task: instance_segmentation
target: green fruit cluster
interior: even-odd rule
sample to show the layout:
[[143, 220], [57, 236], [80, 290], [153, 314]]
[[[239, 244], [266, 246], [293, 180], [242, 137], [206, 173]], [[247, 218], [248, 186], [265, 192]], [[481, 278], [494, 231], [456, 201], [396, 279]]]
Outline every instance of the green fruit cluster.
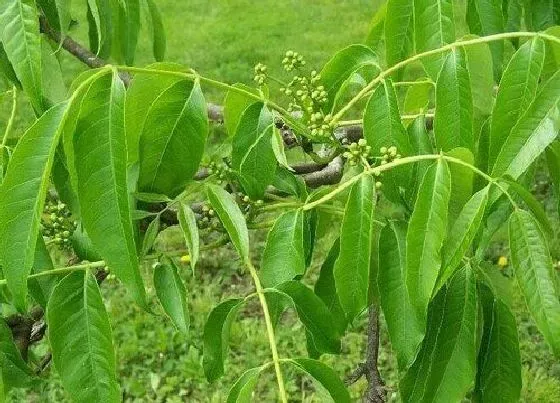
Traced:
[[67, 249], [71, 248], [71, 237], [77, 226], [77, 222], [72, 219], [72, 215], [66, 204], [56, 200], [48, 200], [44, 208], [44, 212], [41, 223], [43, 236], [49, 238], [54, 243], [63, 249]]
[[355, 142], [347, 146], [345, 146], [346, 150], [342, 155], [347, 161], [350, 166], [355, 166], [369, 160], [371, 156], [371, 146], [367, 145], [367, 141], [364, 139], [360, 139], [357, 143]]
[[267, 77], [267, 66], [261, 63], [259, 63], [255, 66], [254, 70], [255, 74], [254, 79], [255, 82], [260, 86], [264, 85], [265, 82]]
[[223, 226], [215, 211], [208, 205], [206, 204], [202, 206], [201, 211], [199, 215], [197, 215], [197, 224], [200, 229], [206, 229], [223, 231]]
[[306, 62], [303, 57], [300, 53], [294, 51], [288, 50], [285, 54], [285, 58], [281, 61], [284, 68], [287, 72], [290, 72], [301, 67], [305, 66]]
[[209, 163], [207, 168], [209, 175], [214, 175], [217, 180], [217, 183], [220, 184], [227, 182], [231, 179], [232, 173], [231, 167], [227, 163], [223, 162], [215, 162], [213, 161]]

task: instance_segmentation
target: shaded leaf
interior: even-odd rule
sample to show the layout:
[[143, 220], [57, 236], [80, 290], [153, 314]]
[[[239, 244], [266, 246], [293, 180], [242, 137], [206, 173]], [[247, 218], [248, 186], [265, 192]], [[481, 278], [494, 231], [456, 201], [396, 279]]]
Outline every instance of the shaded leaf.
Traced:
[[480, 350], [478, 357], [478, 370], [476, 380], [475, 394], [481, 402], [515, 402], [519, 401], [522, 386], [521, 371], [521, 362], [516, 320], [513, 314], [504, 302], [497, 298], [487, 286], [481, 286], [480, 290], [483, 316], [483, 331]]
[[466, 267], [455, 274], [451, 280], [448, 287], [444, 287], [435, 297], [429, 307], [427, 332], [415, 362], [405, 375], [400, 384], [400, 391], [404, 401], [419, 402], [455, 402], [460, 401], [470, 389], [475, 378], [477, 346], [477, 307], [475, 278], [470, 267]]
[[251, 105], [244, 111], [238, 123], [232, 145], [232, 167], [238, 175], [242, 186], [246, 194], [253, 199], [261, 199], [266, 189], [273, 181], [277, 164], [276, 158], [272, 147], [273, 123], [272, 115], [266, 106], [259, 102]]
[[[53, 288], [56, 284], [57, 278], [51, 275], [52, 276], [44, 276], [31, 279], [28, 279], [28, 286], [30, 294], [33, 298], [42, 308], [46, 308], [49, 299]], [[54, 269], [52, 261], [42, 236], [39, 236], [37, 240], [37, 245], [35, 251], [35, 256], [32, 273], [36, 274]]]
[[[493, 103], [494, 83], [492, 55], [488, 44], [484, 43], [467, 46], [463, 48], [466, 58], [466, 66], [470, 81], [474, 115], [478, 114], [486, 117], [492, 113]], [[476, 39], [475, 35], [468, 35], [462, 38], [464, 40]]]
[[207, 196], [210, 203], [220, 219], [229, 235], [234, 246], [244, 262], [249, 259], [249, 238], [247, 226], [243, 215], [235, 201], [233, 196], [219, 186], [209, 184], [206, 190]]
[[406, 287], [406, 236], [407, 228], [404, 222], [390, 221], [381, 232], [378, 251], [379, 255], [379, 268], [378, 277], [380, 302], [387, 325], [392, 348], [396, 354], [400, 370], [406, 370], [414, 360], [424, 335], [423, 325], [418, 321], [409, 297]]
[[151, 20], [151, 27], [153, 39], [153, 52], [155, 60], [159, 62], [165, 58], [166, 48], [166, 36], [161, 14], [154, 0], [146, 0]]
[[258, 380], [262, 367], [256, 367], [258, 368], [253, 368], [246, 371], [240, 376], [230, 389], [227, 400], [227, 403], [248, 403], [252, 402], [253, 396], [253, 392]]
[[117, 381], [115, 355], [113, 347], [111, 326], [95, 277], [87, 271], [73, 272], [65, 277], [54, 289], [47, 308], [47, 321], [49, 332], [49, 338], [54, 364], [65, 389], [75, 401], [100, 402], [112, 402], [121, 401], [120, 388]]
[[351, 399], [349, 393], [344, 384], [333, 370], [321, 362], [316, 360], [304, 358], [288, 359], [287, 361], [306, 373], [319, 383], [321, 387], [327, 390], [333, 401], [338, 403], [351, 402]]
[[324, 303], [332, 314], [334, 322], [342, 335], [346, 329], [347, 325], [346, 316], [342, 307], [336, 288], [335, 280], [333, 272], [334, 266], [339, 254], [340, 246], [339, 239], [333, 245], [321, 267], [320, 273], [314, 287], [314, 292]]
[[[449, 203], [449, 221], [453, 222], [457, 217], [466, 203], [472, 195], [474, 174], [473, 170], [469, 167], [457, 163], [453, 163], [449, 166], [452, 182], [452, 190]], [[475, 163], [473, 154], [469, 149], [463, 148], [456, 148], [445, 154], [458, 159], [472, 165]]]
[[387, 6], [387, 2], [383, 2], [379, 7], [371, 19], [369, 27], [368, 34], [365, 40], [366, 45], [374, 50], [376, 50], [379, 44], [383, 37], [384, 31], [384, 25], [386, 16]]
[[141, 256], [145, 256], [149, 253], [153, 246], [158, 234], [160, 226], [160, 216], [156, 215], [154, 219], [150, 223], [147, 228], [144, 235], [142, 242]]
[[518, 283], [526, 301], [528, 307], [538, 327], [545, 339], [551, 346], [556, 355], [560, 355], [560, 294], [558, 280], [554, 272], [552, 259], [543, 233], [535, 219], [527, 212], [520, 210], [515, 210], [509, 220], [509, 239], [512, 264]]
[[[18, 349], [14, 343], [11, 329], [8, 327], [3, 318], [0, 318], [0, 382], [3, 386], [5, 392], [7, 392], [12, 388], [16, 388], [27, 387], [32, 379], [33, 375], [30, 369], [22, 358]], [[0, 394], [0, 401], [4, 398], [4, 394]]]
[[337, 328], [333, 327], [333, 320], [332, 315], [327, 307], [319, 297], [313, 293], [311, 289], [299, 282], [295, 281], [288, 281], [274, 288], [290, 298], [298, 314], [300, 320], [310, 334], [314, 345], [319, 353], [324, 353], [339, 354], [341, 346], [340, 334]]
[[447, 212], [450, 195], [451, 183], [450, 171], [445, 160], [440, 159], [427, 170], [420, 187], [408, 229], [406, 243], [406, 283], [411, 302], [421, 323], [425, 324], [427, 308], [439, 273], [441, 263], [441, 250], [446, 233], [448, 216]]
[[239, 310], [243, 306], [244, 299], [239, 298], [235, 299], [230, 299], [222, 302], [212, 310], [205, 324], [203, 337], [204, 345], [203, 367], [206, 378], [210, 382], [217, 380], [224, 374], [224, 362], [227, 354], [229, 335], [232, 323], [235, 319]]
[[182, 231], [190, 256], [190, 264], [194, 272], [194, 270], [199, 259], [200, 243], [198, 225], [197, 226], [196, 218], [194, 213], [188, 204], [181, 202], [178, 215], [180, 227]]
[[447, 240], [444, 245], [442, 252], [443, 260], [440, 277], [436, 289], [441, 288], [452, 276], [464, 257], [467, 255], [468, 250], [480, 228], [488, 201], [488, 197], [490, 185], [486, 187], [474, 194], [462, 209], [457, 219], [449, 231]]
[[182, 332], [187, 333], [189, 328], [190, 323], [189, 310], [187, 302], [187, 291], [183, 282], [179, 275], [177, 267], [171, 259], [166, 259], [154, 269], [153, 281], [156, 294], [164, 310], [169, 317], [176, 328]]

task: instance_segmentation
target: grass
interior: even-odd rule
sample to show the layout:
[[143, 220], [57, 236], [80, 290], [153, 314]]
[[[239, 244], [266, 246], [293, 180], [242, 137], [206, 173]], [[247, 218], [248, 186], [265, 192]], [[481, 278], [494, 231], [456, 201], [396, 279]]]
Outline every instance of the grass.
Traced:
[[[258, 304], [250, 304], [233, 325], [225, 377], [214, 384], [208, 384], [204, 378], [202, 366], [202, 331], [207, 314], [220, 301], [229, 297], [247, 294], [252, 288], [230, 249], [226, 248], [215, 253], [206, 253], [194, 277], [185, 265], [181, 274], [188, 285], [192, 322], [191, 331], [187, 336], [176, 332], [170, 322], [159, 312], [154, 316], [139, 310], [119, 284], [109, 279], [102, 287], [112, 324], [118, 361], [118, 374], [127, 402], [223, 402], [230, 386], [243, 371], [269, 360], [270, 355]], [[309, 65], [319, 68], [337, 50], [351, 43], [359, 42], [365, 37], [370, 19], [380, 1], [348, 0], [341, 2], [330, 0], [297, 1], [199, 0], [188, 1], [158, 0], [168, 31], [168, 60], [184, 64], [207, 76], [230, 82], [251, 83], [256, 62], [266, 63], [273, 75], [281, 75], [280, 62], [286, 50], [295, 50], [305, 55]], [[529, 316], [519, 293], [515, 291], [514, 298], [521, 342], [524, 380], [523, 401], [530, 402], [560, 401], [560, 365], [554, 358]], [[364, 359], [364, 318], [344, 337], [342, 357], [322, 357], [343, 377]], [[33, 388], [13, 394], [12, 401], [46, 402], [68, 401], [55, 372], [51, 368]], [[304, 332], [301, 325], [292, 314], [287, 314], [276, 331], [281, 356], [301, 356], [306, 354]], [[287, 377], [290, 397], [295, 401], [316, 402], [324, 401], [324, 396], [303, 376], [290, 372]], [[381, 372], [392, 390], [391, 397], [396, 400], [396, 380], [395, 362], [384, 330], [380, 355]], [[257, 388], [256, 401], [275, 401], [275, 386], [273, 372], [269, 371], [262, 376]], [[84, 67], [62, 52], [60, 56], [68, 85]], [[137, 65], [144, 65], [152, 62], [148, 32], [144, 29], [139, 47]], [[15, 135], [20, 135], [32, 120], [29, 108], [22, 97], [19, 105], [23, 113], [16, 122]], [[71, 35], [86, 43], [85, 22], [81, 11], [74, 14], [79, 23]], [[330, 240], [322, 238], [310, 276], [316, 274]], [[0, 99], [0, 133], [9, 109], [8, 101]], [[181, 243], [177, 234], [168, 229], [165, 240], [172, 245]], [[206, 89], [207, 96], [212, 101], [221, 102], [222, 94], [212, 89]], [[350, 389], [357, 400], [365, 386], [363, 380]], [[44, 341], [33, 350], [37, 357], [46, 352], [48, 347]], [[149, 266], [143, 268], [148, 285], [152, 271]], [[150, 287], [149, 292], [154, 299], [154, 292]]]

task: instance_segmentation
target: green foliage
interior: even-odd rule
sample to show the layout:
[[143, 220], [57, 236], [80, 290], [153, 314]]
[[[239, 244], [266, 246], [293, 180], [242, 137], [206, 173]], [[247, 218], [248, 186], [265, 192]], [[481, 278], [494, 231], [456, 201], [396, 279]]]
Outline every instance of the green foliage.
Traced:
[[[368, 311], [367, 379], [370, 394], [379, 384], [371, 366], [387, 364], [388, 374], [381, 373], [404, 401], [459, 401], [469, 395], [480, 401], [516, 401], [523, 392], [521, 349], [526, 341], [518, 335], [504, 276], [514, 277], [538, 329], [554, 353], [560, 356], [560, 298], [557, 235], [550, 204], [530, 192], [534, 183], [541, 185], [545, 162], [558, 198], [558, 142], [560, 89], [558, 16], [551, 2], [468, 0], [465, 14], [449, 0], [388, 0], [373, 18], [366, 44], [352, 44], [335, 53], [324, 65], [294, 50], [286, 51], [280, 64], [288, 81], [260, 60], [254, 62], [253, 86], [225, 83], [175, 63], [157, 63], [144, 68], [132, 66], [142, 48], [141, 21], [150, 22], [153, 53], [158, 62], [164, 57], [167, 38], [159, 11], [153, 0], [87, 0], [78, 17], [67, 1], [0, 1], [0, 70], [12, 89], [12, 104], [0, 145], [0, 399], [19, 388], [33, 388], [30, 374], [43, 372], [41, 356], [51, 348], [55, 371], [69, 397], [76, 401], [121, 401], [110, 316], [97, 282], [119, 280], [145, 315], [164, 310], [183, 346], [193, 339], [190, 362], [232, 402], [293, 399], [295, 381], [314, 379], [319, 399], [345, 402], [357, 398], [341, 379], [340, 355], [348, 353], [352, 335], [362, 331]], [[193, 275], [187, 289], [178, 260], [192, 267], [230, 244], [240, 258], [227, 260], [237, 271], [211, 274], [234, 285], [200, 309], [191, 295], [203, 292]], [[227, 360], [239, 364], [236, 331], [249, 318], [260, 349], [266, 336], [268, 354], [242, 354], [249, 371], [226, 371]], [[67, 94], [56, 46], [77, 54], [98, 69], [78, 75]], [[31, 335], [24, 340], [14, 328], [20, 320], [30, 328], [43, 311], [28, 307], [31, 300], [46, 309], [48, 346], [29, 348]], [[74, 34], [72, 18], [85, 17], [92, 56], [69, 40], [61, 42], [55, 31]], [[220, 128], [210, 130], [209, 120], [221, 121], [222, 109], [205, 101], [209, 90], [226, 94], [223, 112], [227, 137]], [[22, 101], [38, 118], [22, 136], [14, 127]], [[502, 274], [491, 264], [507, 223], [512, 271], [503, 252], [498, 262]], [[274, 378], [279, 388], [262, 393], [258, 385]], [[149, 375], [154, 392], [162, 381], [158, 374]], [[146, 267], [149, 287], [146, 291], [141, 268]], [[381, 333], [382, 354], [374, 356]], [[265, 329], [254, 330], [261, 315]], [[125, 399], [135, 394], [125, 385]], [[236, 383], [224, 389], [223, 378]], [[28, 101], [17, 99], [20, 88]], [[396, 357], [388, 354], [387, 339]]]

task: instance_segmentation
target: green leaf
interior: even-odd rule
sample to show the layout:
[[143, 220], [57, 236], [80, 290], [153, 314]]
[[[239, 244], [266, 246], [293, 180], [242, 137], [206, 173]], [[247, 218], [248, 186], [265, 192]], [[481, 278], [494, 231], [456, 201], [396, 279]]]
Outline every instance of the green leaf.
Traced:
[[546, 152], [546, 157], [549, 174], [555, 189], [556, 196], [558, 204], [557, 210], [560, 215], [560, 141], [557, 140], [549, 146]]
[[359, 70], [369, 66], [371, 71], [379, 72], [378, 58], [374, 51], [365, 45], [355, 44], [347, 47], [337, 52], [325, 65], [320, 73], [321, 81], [320, 81], [328, 95], [328, 101], [321, 107], [326, 111], [330, 111], [334, 106], [346, 81], [351, 78], [354, 73]]
[[334, 402], [339, 403], [352, 402], [349, 393], [344, 384], [333, 370], [321, 362], [316, 360], [305, 358], [297, 358], [295, 359], [288, 359], [287, 361], [295, 366], [300, 370], [306, 373], [319, 383], [322, 388], [326, 389]]
[[82, 224], [80, 222], [78, 226], [72, 235], [72, 247], [77, 256], [82, 260], [92, 261], [99, 261], [103, 259], [95, 249], [88, 235], [84, 229]]
[[516, 321], [513, 314], [505, 303], [493, 295], [489, 287], [481, 285], [480, 290], [483, 315], [483, 331], [480, 350], [478, 356], [478, 370], [476, 380], [475, 394], [480, 402], [519, 402], [522, 384], [521, 373], [521, 362]]
[[444, 287], [435, 297], [430, 306], [428, 316], [428, 328], [420, 351], [414, 363], [400, 383], [400, 391], [404, 401], [411, 402], [459, 402], [470, 389], [475, 378], [477, 346], [477, 314], [476, 285], [474, 275], [469, 266], [455, 274], [451, 280], [448, 287]]
[[67, 98], [67, 91], [62, 74], [61, 67], [54, 50], [46, 39], [42, 36], [41, 40], [42, 62], [42, 67], [41, 65], [43, 88], [43, 101], [45, 108], [49, 108], [63, 101]]
[[62, 34], [62, 37], [68, 32], [72, 18], [71, 15], [71, 6], [72, 0], [38, 0], [37, 3], [45, 15], [49, 23], [54, 29]]
[[[449, 203], [449, 221], [452, 222], [456, 219], [464, 206], [470, 198], [473, 192], [473, 188], [474, 172], [470, 167], [455, 163], [453, 163], [449, 166], [452, 180], [452, 190]], [[445, 154], [472, 165], [475, 163], [473, 153], [468, 149], [460, 147], [452, 150]]]
[[[492, 95], [494, 92], [494, 83], [492, 55], [488, 44], [483, 43], [464, 47], [466, 59], [466, 66], [470, 81], [474, 115], [478, 114], [482, 116], [489, 116], [492, 112], [494, 99]], [[463, 40], [475, 39], [477, 37], [473, 35], [466, 35]]]
[[504, 181], [508, 186], [508, 190], [511, 190], [520, 197], [533, 215], [538, 221], [540, 225], [547, 237], [554, 238], [555, 233], [547, 216], [545, 209], [532, 193], [519, 183], [506, 176], [500, 180]]
[[[466, 20], [471, 33], [482, 36], [486, 36], [504, 32], [504, 22], [502, 10], [502, 0], [469, 0], [467, 4], [467, 9]], [[494, 70], [494, 75], [498, 81], [501, 75], [504, 49], [504, 45], [503, 41], [495, 41], [489, 44], [492, 53]]]
[[442, 253], [443, 259], [440, 277], [436, 289], [440, 289], [452, 276], [464, 257], [465, 257], [479, 229], [483, 219], [488, 200], [490, 185], [484, 188], [473, 195], [463, 208], [448, 234], [448, 238], [444, 245]]
[[273, 181], [277, 164], [276, 158], [272, 147], [273, 121], [272, 115], [266, 106], [259, 102], [251, 105], [244, 111], [238, 123], [232, 145], [232, 167], [238, 175], [245, 193], [253, 199], [261, 199], [266, 189]]
[[457, 147], [464, 147], [474, 152], [473, 117], [473, 103], [469, 75], [466, 64], [465, 55], [461, 49], [457, 48], [449, 53], [445, 59], [441, 70], [438, 76], [436, 86], [436, 107], [434, 121], [434, 133], [437, 148], [445, 152]]
[[559, 71], [545, 83], [533, 102], [529, 106], [519, 120], [517, 124], [513, 127], [509, 136], [505, 141], [497, 158], [492, 172], [492, 176], [508, 175], [517, 180], [557, 136], [560, 125], [560, 113], [558, 109], [558, 103], [560, 99], [560, 71]]
[[340, 338], [341, 334], [336, 327], [333, 326], [333, 319], [332, 315], [327, 307], [323, 302], [311, 289], [299, 282], [295, 281], [288, 281], [274, 288], [290, 298], [298, 314], [300, 320], [310, 334], [314, 345], [320, 353], [326, 353], [337, 354], [340, 352], [341, 344]]
[[385, 49], [387, 66], [390, 67], [405, 59], [413, 48], [413, 40], [412, 36], [413, 28], [413, 13], [414, 5], [412, 0], [388, 0], [385, 21]]
[[[251, 105], [257, 102], [257, 101], [248, 97], [247, 96], [236, 91], [230, 90], [226, 95], [224, 102], [224, 111], [223, 109], [224, 121], [228, 135], [233, 137], [236, 132], [237, 126], [245, 110]], [[258, 96], [258, 92], [256, 89], [241, 83], [237, 83], [232, 86]]]
[[381, 4], [371, 19], [369, 27], [368, 34], [365, 40], [365, 44], [372, 49], [376, 50], [379, 44], [383, 38], [385, 21], [387, 8], [387, 2], [383, 2], [385, 3]]
[[144, 257], [149, 253], [153, 246], [157, 237], [160, 227], [160, 216], [156, 215], [154, 219], [150, 223], [147, 228], [144, 235], [142, 242], [141, 256]]
[[297, 176], [287, 169], [283, 167], [279, 167], [276, 171], [276, 175], [272, 184], [276, 189], [284, 193], [298, 197], [299, 199], [303, 201], [307, 198], [308, 194], [307, 189], [305, 183], [301, 177]]
[[187, 333], [189, 328], [190, 323], [189, 310], [187, 302], [187, 290], [178, 272], [177, 265], [170, 259], [166, 259], [154, 268], [153, 281], [156, 294], [164, 310], [169, 317], [176, 328], [183, 333]]
[[251, 403], [253, 400], [253, 392], [258, 381], [262, 367], [256, 367], [258, 368], [253, 368], [246, 371], [239, 377], [230, 390], [227, 399], [227, 403]]
[[560, 294], [558, 280], [553, 269], [553, 264], [545, 237], [537, 222], [527, 211], [517, 210], [512, 213], [509, 222], [509, 239], [512, 264], [518, 283], [526, 301], [528, 307], [538, 327], [545, 339], [551, 345], [555, 355], [560, 355]]
[[[147, 74], [139, 74], [134, 77], [127, 91], [126, 104], [126, 127], [129, 164], [137, 162], [139, 157], [139, 144], [141, 133], [143, 132], [149, 110], [160, 99], [161, 95], [175, 85], [182, 78], [171, 75]], [[183, 66], [172, 63], [155, 63], [146, 67], [155, 70], [177, 71], [178, 72], [184, 70]]]
[[0, 189], [0, 241], [2, 245], [0, 249], [2, 265], [8, 288], [12, 294], [16, 307], [23, 312], [26, 306], [27, 284], [27, 277], [31, 271], [35, 255], [35, 251], [46, 194], [49, 184], [49, 178], [58, 141], [61, 135], [60, 125], [64, 118], [67, 105], [61, 104], [49, 110], [25, 133], [16, 146]]
[[[451, 0], [414, 0], [414, 23], [415, 43], [416, 53], [419, 53], [439, 48], [455, 41], [455, 30], [453, 4]], [[435, 81], [444, 59], [442, 54], [428, 57], [423, 59], [424, 68], [431, 78]]]
[[199, 233], [195, 215], [194, 213], [188, 204], [181, 202], [178, 215], [180, 227], [182, 231], [190, 256], [190, 263], [191, 267], [194, 271], [199, 258], [200, 244]]
[[[30, 294], [33, 298], [41, 307], [46, 308], [49, 299], [53, 288], [55, 286], [57, 279], [55, 276], [50, 275], [31, 279], [28, 279], [28, 286]], [[37, 240], [37, 245], [35, 251], [35, 256], [32, 273], [36, 274], [54, 269], [52, 261], [42, 236], [39, 236]]]
[[166, 36], [162, 18], [161, 14], [154, 0], [146, 0], [151, 20], [151, 27], [153, 39], [153, 51], [154, 57], [158, 62], [162, 61], [165, 57], [166, 49]]
[[[432, 90], [433, 86], [430, 82], [422, 82], [422, 83], [411, 85], [408, 89], [405, 96], [403, 109], [403, 113], [414, 114], [421, 113], [425, 111], [428, 107], [431, 97]], [[426, 80], [420, 79], [417, 81], [424, 81]]]
[[64, 387], [74, 401], [89, 402], [116, 402], [121, 400], [120, 389], [116, 376], [115, 352], [113, 348], [111, 327], [96, 279], [92, 274], [86, 271], [70, 273], [55, 287], [47, 308], [47, 321], [49, 332], [49, 338], [54, 364]]
[[133, 65], [134, 63], [140, 28], [140, 0], [127, 0], [122, 3], [120, 3], [119, 12], [122, 21], [120, 21], [122, 48], [124, 59], [127, 65]]
[[[373, 152], [377, 153], [381, 147], [385, 147], [396, 146], [400, 155], [405, 156], [411, 156], [413, 152], [407, 132], [402, 123], [399, 111], [396, 93], [391, 80], [386, 80], [380, 84], [372, 94], [366, 106], [363, 118], [363, 127], [364, 137], [372, 148]], [[403, 186], [408, 183], [409, 179], [410, 167], [405, 166], [390, 170], [384, 174], [384, 182], [383, 193], [393, 202], [398, 203], [402, 201], [400, 195], [399, 186]]]
[[376, 205], [375, 180], [371, 175], [365, 175], [353, 185], [347, 200], [340, 236], [340, 252], [333, 270], [337, 292], [349, 323], [362, 311], [367, 307], [368, 295], [370, 264], [372, 249], [373, 225], [374, 210]]
[[207, 196], [210, 203], [220, 219], [229, 235], [233, 244], [243, 261], [249, 261], [249, 238], [247, 226], [243, 215], [235, 201], [233, 196], [219, 186], [209, 184], [206, 190]]
[[527, 109], [535, 97], [544, 60], [544, 42], [538, 37], [523, 44], [512, 57], [504, 72], [498, 91], [492, 115], [490, 134], [489, 168], [492, 168], [500, 151], [519, 119]]
[[92, 51], [102, 58], [106, 58], [110, 55], [112, 26], [111, 15], [112, 8], [109, 0], [87, 0], [88, 8], [88, 26], [89, 24], [88, 34]]
[[204, 373], [208, 381], [212, 382], [220, 378], [224, 373], [224, 362], [227, 355], [229, 335], [232, 323], [243, 304], [244, 299], [240, 298], [226, 300], [222, 302], [212, 310], [205, 324], [203, 337], [204, 345], [203, 349], [204, 353], [203, 360]]
[[144, 192], [165, 194], [170, 197], [174, 197], [183, 191], [186, 185], [191, 181], [199, 166], [205, 146], [208, 130], [208, 122], [206, 104], [198, 80], [194, 82], [188, 81], [179, 81], [161, 93], [153, 103], [148, 111], [140, 139], [139, 153], [140, 157], [140, 175], [138, 185], [140, 191]]
[[324, 303], [332, 314], [334, 322], [342, 335], [346, 329], [347, 325], [346, 316], [337, 293], [334, 275], [333, 271], [335, 263], [339, 255], [340, 245], [339, 239], [333, 245], [321, 267], [320, 273], [314, 287], [314, 292]]
[[264, 287], [272, 287], [295, 278], [304, 274], [306, 267], [306, 263], [304, 247], [304, 213], [301, 209], [284, 213], [276, 220], [272, 228], [268, 234], [261, 265], [260, 276]]
[[[18, 349], [14, 343], [13, 339], [12, 332], [2, 317], [0, 319], [0, 381], [3, 385], [4, 391], [7, 392], [13, 387], [17, 388], [28, 387], [33, 376], [33, 373], [22, 358]], [[0, 397], [0, 401], [4, 398], [3, 393]]]
[[525, 21], [527, 28], [531, 31], [542, 31], [551, 26], [554, 25], [554, 18], [556, 14], [554, 9], [558, 6], [554, 0], [543, 0], [539, 1], [524, 1], [525, 11]]
[[136, 200], [148, 203], [167, 203], [173, 201], [169, 197], [163, 194], [138, 192], [133, 195]]
[[412, 305], [415, 309], [418, 318], [424, 325], [426, 318], [426, 313], [439, 272], [441, 264], [441, 250], [447, 229], [448, 209], [451, 187], [451, 178], [449, 169], [445, 160], [440, 159], [427, 170], [420, 187], [408, 229], [406, 243], [406, 283]]
[[424, 330], [422, 324], [418, 321], [409, 297], [406, 287], [406, 235], [407, 229], [406, 222], [390, 221], [381, 232], [378, 251], [379, 255], [379, 262], [378, 281], [381, 307], [387, 324], [391, 345], [396, 354], [400, 371], [406, 370], [411, 365], [415, 358], [420, 345], [424, 336]]
[[38, 13], [34, 0], [0, 0], [0, 40], [3, 44], [4, 50], [26, 94], [29, 98], [37, 114], [41, 114], [45, 109], [43, 101], [43, 88], [41, 67], [42, 63], [41, 50], [41, 39], [39, 29]]
[[[408, 135], [415, 155], [428, 154], [433, 154], [434, 152], [431, 139], [426, 128], [426, 119], [423, 115], [416, 118], [408, 127]], [[418, 189], [418, 188], [427, 170], [432, 163], [432, 161], [427, 160], [425, 161], [420, 161], [414, 165], [414, 174], [411, 178], [413, 186], [409, 187], [408, 196], [409, 200], [415, 201]]]
[[119, 280], [128, 288], [139, 305], [147, 309], [146, 296], [142, 278], [140, 274], [131, 216], [131, 209], [127, 186], [127, 159], [124, 123], [124, 104], [125, 88], [118, 75], [105, 75], [93, 82], [82, 101], [73, 136], [74, 162], [77, 180], [77, 194], [81, 208], [82, 222], [93, 245]]

